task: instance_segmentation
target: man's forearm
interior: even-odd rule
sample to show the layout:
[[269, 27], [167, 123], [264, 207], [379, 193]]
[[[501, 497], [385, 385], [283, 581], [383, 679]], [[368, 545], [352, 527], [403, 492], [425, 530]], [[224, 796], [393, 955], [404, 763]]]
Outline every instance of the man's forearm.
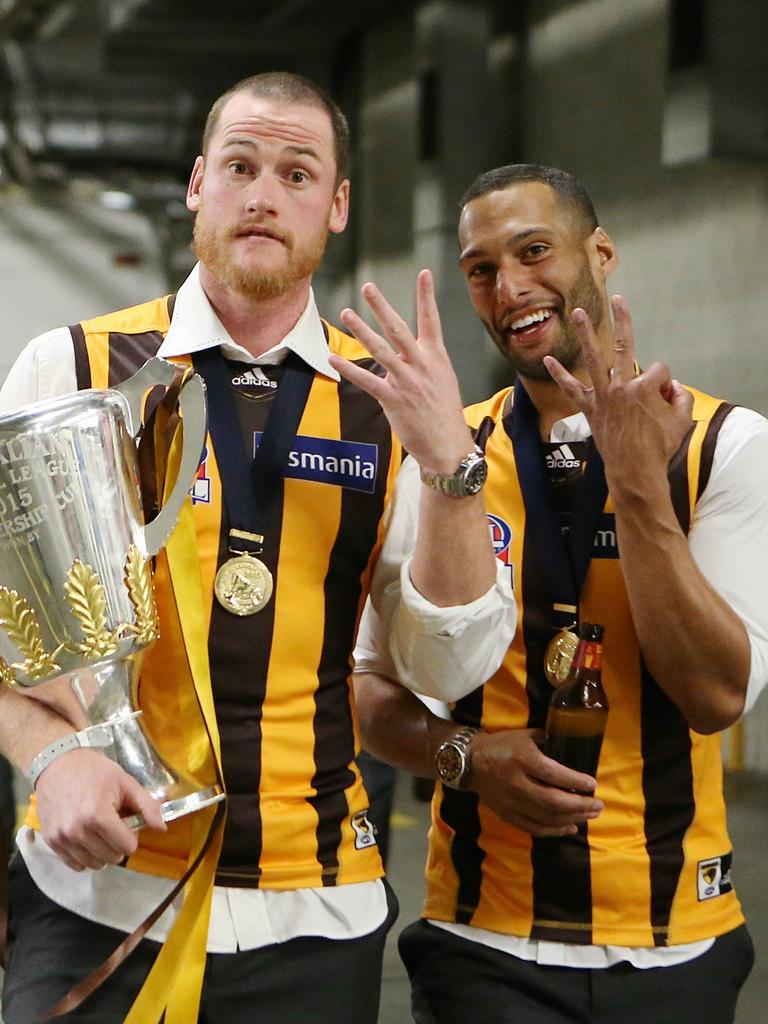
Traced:
[[479, 598], [493, 586], [496, 578], [495, 560], [487, 520], [481, 495], [457, 498], [437, 493], [422, 486], [419, 513], [418, 535], [410, 570], [411, 581], [420, 594], [433, 604], [442, 607], [465, 605]]
[[438, 717], [414, 694], [397, 683], [372, 673], [359, 673], [354, 676], [356, 703], [359, 715], [362, 742], [365, 749], [393, 766], [424, 778], [436, 778], [434, 759], [437, 747], [458, 729], [455, 722]]
[[76, 730], [74, 725], [62, 715], [40, 700], [17, 693], [5, 687], [0, 687], [0, 751], [21, 770], [25, 770], [38, 752], [58, 739]]
[[741, 619], [707, 581], [693, 560], [687, 540], [677, 524], [668, 494], [660, 487], [656, 493], [648, 492], [630, 497], [616, 496], [616, 526], [622, 566], [634, 624], [644, 658], [651, 674], [697, 732], [710, 733], [727, 727], [741, 715], [750, 668], [750, 643]]
[[[540, 732], [529, 729], [509, 729], [494, 732], [478, 731], [471, 743], [470, 769], [464, 786], [477, 795], [482, 804], [510, 824], [530, 834], [540, 836], [560, 836], [575, 833], [580, 823], [598, 816], [603, 806], [601, 800], [583, 794], [594, 787], [594, 780], [546, 757], [539, 748]], [[440, 744], [456, 734], [459, 727], [455, 721], [438, 718], [414, 695], [396, 683], [381, 676], [361, 673], [355, 676], [355, 687], [363, 744], [370, 752], [399, 768], [426, 778], [437, 778], [435, 755]]]

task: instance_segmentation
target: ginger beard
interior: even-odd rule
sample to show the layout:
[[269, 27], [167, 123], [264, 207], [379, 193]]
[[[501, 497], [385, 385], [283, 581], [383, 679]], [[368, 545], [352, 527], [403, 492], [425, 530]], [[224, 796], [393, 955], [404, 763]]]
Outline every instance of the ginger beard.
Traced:
[[193, 233], [193, 246], [199, 260], [226, 286], [245, 298], [262, 301], [278, 298], [288, 292], [296, 285], [312, 276], [320, 264], [324, 253], [328, 235], [328, 228], [316, 237], [307, 239], [297, 246], [293, 234], [266, 223], [258, 224], [278, 235], [285, 252], [282, 265], [267, 267], [252, 264], [247, 258], [238, 259], [236, 254], [237, 238], [243, 226], [221, 229], [207, 217], [202, 206], [195, 217]]
[[[547, 354], [552, 355], [570, 372], [577, 367], [581, 358], [581, 347], [576, 328], [571, 318], [572, 309], [579, 307], [585, 310], [596, 332], [604, 319], [604, 302], [592, 275], [589, 262], [586, 257], [578, 277], [561, 304], [555, 310], [555, 315], [559, 317], [561, 326], [561, 337]], [[501, 327], [484, 320], [484, 324], [491, 338], [501, 352], [509, 361], [517, 373], [532, 380], [550, 381], [551, 377], [540, 356], [530, 356], [516, 348], [509, 340], [507, 331]], [[506, 311], [499, 322], [515, 318]]]

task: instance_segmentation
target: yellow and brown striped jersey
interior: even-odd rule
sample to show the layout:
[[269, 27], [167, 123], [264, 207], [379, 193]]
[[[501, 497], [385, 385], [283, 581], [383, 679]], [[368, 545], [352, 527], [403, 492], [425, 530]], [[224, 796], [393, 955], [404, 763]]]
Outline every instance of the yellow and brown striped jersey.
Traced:
[[[730, 878], [731, 846], [726, 827], [719, 737], [695, 734], [649, 673], [639, 649], [621, 573], [613, 509], [609, 495], [595, 536], [592, 557], [580, 600], [580, 618], [606, 626], [602, 680], [611, 706], [597, 778], [597, 791], [606, 808], [574, 837], [535, 839], [503, 822], [471, 793], [436, 788], [427, 870], [428, 888], [424, 917], [462, 923], [506, 934], [572, 943], [650, 946], [685, 943], [722, 934], [744, 920]], [[501, 668], [490, 681], [458, 702], [452, 712], [456, 721], [490, 730], [543, 727], [552, 690], [543, 673], [545, 649], [552, 636], [551, 601], [529, 534], [511, 437], [514, 411], [510, 389], [466, 411], [490, 464], [484, 497], [497, 553], [513, 572], [520, 626]], [[670, 466], [670, 490], [681, 527], [686, 533], [710, 472], [718, 429], [731, 406], [694, 391], [695, 428]], [[547, 460], [559, 490], [564, 483], [563, 464], [579, 462], [570, 450]]]
[[[228, 802], [227, 822], [217, 876], [218, 884], [286, 889], [371, 880], [383, 872], [366, 814], [368, 800], [354, 759], [359, 745], [350, 686], [351, 653], [359, 615], [382, 539], [382, 516], [402, 455], [377, 402], [359, 389], [316, 373], [265, 534], [263, 558], [274, 576], [273, 598], [259, 614], [241, 617], [225, 611], [214, 598], [213, 576], [228, 556], [228, 524], [215, 450], [210, 437], [191, 493], [214, 703], [221, 744], [221, 763]], [[154, 743], [171, 764], [208, 785], [217, 778], [194, 693], [167, 559], [163, 551], [156, 560], [155, 579], [162, 637], [146, 656], [139, 691], [139, 702]], [[124, 380], [156, 353], [170, 324], [172, 296], [72, 327], [79, 387], [108, 387]], [[280, 382], [282, 369], [231, 362], [231, 393], [246, 450], [253, 454]], [[142, 833], [140, 847], [128, 866], [155, 873], [179, 876], [185, 867], [194, 815], [173, 822], [166, 835]], [[359, 363], [372, 364], [359, 342], [324, 323], [329, 348]]]

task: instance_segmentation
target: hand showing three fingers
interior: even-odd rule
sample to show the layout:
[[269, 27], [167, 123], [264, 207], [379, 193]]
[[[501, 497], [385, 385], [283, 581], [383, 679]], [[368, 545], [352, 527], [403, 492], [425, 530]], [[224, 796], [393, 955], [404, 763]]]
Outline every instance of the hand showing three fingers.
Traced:
[[620, 296], [613, 296], [612, 301], [615, 335], [612, 367], [599, 347], [594, 329], [583, 309], [575, 309], [572, 316], [579, 335], [585, 366], [592, 382], [588, 388], [568, 372], [555, 358], [548, 356], [543, 359], [552, 377], [577, 408], [585, 413], [591, 427], [592, 435], [604, 461], [612, 492], [624, 486], [633, 491], [647, 486], [648, 482], [665, 480], [668, 463], [679, 447], [691, 426], [692, 396], [672, 377], [666, 365], [656, 362], [641, 373], [636, 373], [632, 324], [626, 304]]
[[404, 446], [424, 469], [450, 474], [472, 448], [472, 439], [464, 418], [457, 379], [444, 344], [431, 273], [424, 269], [417, 277], [417, 332], [415, 336], [403, 319], [387, 301], [377, 287], [370, 283], [363, 286], [362, 293], [380, 325], [381, 335], [371, 328], [351, 309], [342, 310], [341, 318], [346, 327], [364, 346], [386, 373], [380, 376], [336, 355], [330, 355], [330, 362], [339, 373], [377, 399]]

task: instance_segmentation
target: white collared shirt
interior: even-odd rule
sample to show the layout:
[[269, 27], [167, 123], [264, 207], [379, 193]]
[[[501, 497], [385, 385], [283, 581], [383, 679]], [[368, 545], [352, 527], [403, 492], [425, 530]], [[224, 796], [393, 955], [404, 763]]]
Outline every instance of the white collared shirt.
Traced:
[[[325, 335], [311, 288], [305, 308], [295, 325], [278, 344], [256, 357], [233, 340], [219, 320], [200, 283], [199, 265], [196, 265], [177, 293], [170, 327], [157, 353], [161, 358], [188, 355], [220, 345], [226, 357], [253, 365], [272, 365], [280, 363], [291, 350], [319, 373], [338, 382], [341, 376], [330, 366]], [[74, 359], [69, 331], [65, 328], [71, 357]]]

